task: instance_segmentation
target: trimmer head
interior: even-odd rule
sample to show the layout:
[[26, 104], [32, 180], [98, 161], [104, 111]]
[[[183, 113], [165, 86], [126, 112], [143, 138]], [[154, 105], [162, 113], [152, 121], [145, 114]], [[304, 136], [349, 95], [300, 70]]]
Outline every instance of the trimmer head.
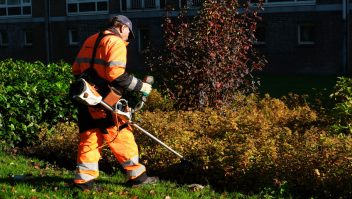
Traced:
[[181, 163], [174, 164], [170, 166], [169, 167], [168, 169], [169, 173], [179, 173], [177, 174], [184, 173], [186, 171], [191, 169], [195, 167], [195, 163], [187, 159], [181, 159]]

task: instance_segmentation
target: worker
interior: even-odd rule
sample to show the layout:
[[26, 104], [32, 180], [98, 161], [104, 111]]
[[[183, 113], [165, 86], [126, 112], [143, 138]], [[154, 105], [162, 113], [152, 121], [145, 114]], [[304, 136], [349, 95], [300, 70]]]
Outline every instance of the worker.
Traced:
[[[78, 121], [80, 142], [78, 148], [77, 166], [78, 168], [74, 181], [75, 186], [81, 190], [103, 189], [101, 185], [94, 185], [94, 181], [99, 175], [98, 162], [100, 158], [101, 148], [97, 148], [102, 145], [104, 138], [106, 141], [113, 140], [109, 145], [118, 161], [126, 171], [129, 179], [128, 184], [137, 186], [159, 182], [159, 177], [147, 177], [145, 166], [139, 163], [139, 155], [138, 150], [131, 127], [120, 119], [116, 119], [112, 113], [99, 107], [86, 106], [82, 104], [78, 104]], [[127, 60], [127, 51], [126, 47], [128, 44], [127, 40], [135, 38], [132, 29], [132, 22], [125, 16], [120, 15], [110, 18], [108, 28], [103, 32], [105, 36], [101, 40], [98, 46], [94, 45], [101, 34], [97, 33], [88, 38], [83, 45], [73, 65], [72, 70], [73, 74], [78, 77], [87, 69], [92, 65], [99, 77], [108, 81], [110, 86], [129, 91], [140, 92], [147, 96], [151, 91], [151, 86], [125, 72]], [[93, 59], [93, 51], [96, 46], [96, 52]], [[91, 63], [92, 59], [95, 63]]]

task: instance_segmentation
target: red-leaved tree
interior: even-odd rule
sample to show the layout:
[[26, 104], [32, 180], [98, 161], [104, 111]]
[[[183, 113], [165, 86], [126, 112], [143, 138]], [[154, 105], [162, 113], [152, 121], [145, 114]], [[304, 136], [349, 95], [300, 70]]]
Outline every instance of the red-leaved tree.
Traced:
[[256, 28], [257, 21], [262, 19], [256, 15], [264, 5], [263, 3], [255, 4], [258, 8], [257, 10], [251, 10], [252, 4], [248, 0], [240, 14], [238, 10], [240, 6], [237, 0], [205, 0], [203, 6], [198, 10], [198, 14], [191, 20], [187, 17], [188, 7], [187, 3], [179, 13], [177, 19], [169, 17], [173, 9], [167, 6], [167, 14], [162, 17], [166, 20], [162, 25], [165, 31], [165, 40], [161, 48], [154, 47], [150, 47], [145, 50], [141, 54], [147, 57], [147, 61], [156, 78], [157, 82], [162, 90], [169, 92], [179, 108], [201, 107], [208, 106], [213, 107], [219, 105], [229, 104], [236, 99], [238, 91], [241, 93], [257, 92], [259, 81], [250, 74], [254, 71], [262, 69], [267, 62], [264, 56], [260, 58], [256, 56], [257, 51], [252, 46], [252, 41], [257, 42], [253, 32]]

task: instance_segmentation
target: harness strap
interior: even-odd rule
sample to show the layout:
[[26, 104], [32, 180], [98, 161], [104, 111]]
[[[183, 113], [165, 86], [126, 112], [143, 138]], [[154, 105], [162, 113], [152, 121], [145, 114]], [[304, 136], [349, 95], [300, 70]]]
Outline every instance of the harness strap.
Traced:
[[[99, 44], [104, 37], [110, 35], [116, 35], [114, 34], [104, 34], [104, 31], [106, 30], [102, 31], [101, 31], [98, 36], [94, 46], [92, 57], [92, 59], [90, 63], [90, 67], [93, 68], [95, 59], [96, 52], [99, 45]], [[117, 36], [121, 38], [121, 35], [116, 31], [114, 32], [118, 34]]]

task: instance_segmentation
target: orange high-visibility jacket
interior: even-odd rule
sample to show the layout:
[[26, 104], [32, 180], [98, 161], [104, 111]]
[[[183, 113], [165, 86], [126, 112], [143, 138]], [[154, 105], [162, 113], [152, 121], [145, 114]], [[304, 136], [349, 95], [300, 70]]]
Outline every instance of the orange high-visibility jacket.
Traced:
[[[104, 31], [104, 34], [114, 33], [116, 35], [109, 35], [104, 37], [100, 43], [97, 49], [94, 64], [94, 68], [97, 72], [99, 76], [111, 82], [111, 85], [120, 87], [129, 91], [140, 91], [142, 87], [143, 82], [125, 72], [126, 65], [127, 59], [127, 48], [128, 42], [123, 41], [118, 35], [117, 31], [114, 28]], [[82, 72], [90, 67], [90, 61], [92, 60], [92, 56], [95, 43], [99, 33], [93, 35], [86, 40], [75, 61], [72, 68], [72, 71], [75, 76], [79, 76]]]

